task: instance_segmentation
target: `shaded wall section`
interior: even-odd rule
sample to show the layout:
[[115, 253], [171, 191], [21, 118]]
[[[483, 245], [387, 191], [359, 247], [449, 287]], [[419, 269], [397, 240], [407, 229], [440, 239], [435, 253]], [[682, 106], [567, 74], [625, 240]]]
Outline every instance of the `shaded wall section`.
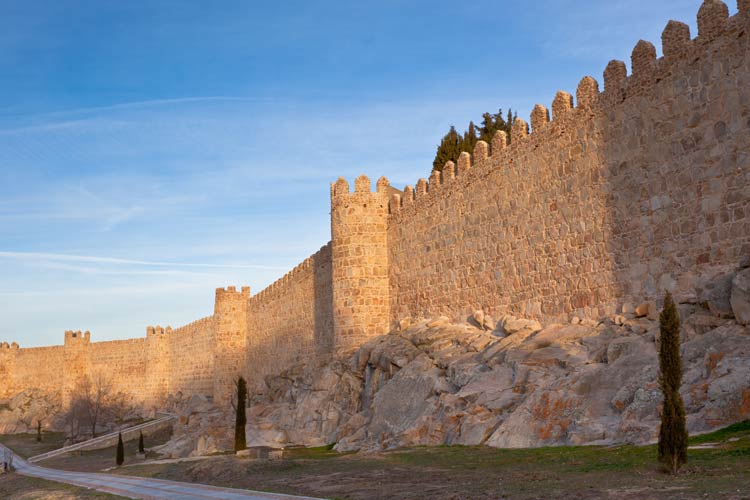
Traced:
[[388, 237], [390, 265], [391, 321], [407, 316], [446, 315], [460, 319], [479, 307], [494, 314], [506, 312], [547, 320], [566, 319], [573, 315], [596, 318], [613, 311], [621, 302], [660, 298], [666, 288], [687, 299], [726, 295], [727, 278], [750, 254], [750, 101], [750, 71], [747, 12], [728, 19], [726, 5], [707, 1], [699, 14], [700, 36], [692, 41], [686, 24], [670, 22], [663, 35], [665, 57], [657, 60], [654, 46], [641, 40], [632, 53], [633, 74], [628, 78], [624, 63], [613, 61], [607, 68], [603, 94], [594, 78], [584, 78], [577, 90], [574, 108], [572, 96], [560, 91], [552, 104], [552, 122], [545, 106], [537, 105], [531, 117], [531, 135], [525, 122], [516, 122], [509, 148], [502, 133], [495, 138], [490, 156], [487, 143], [479, 143], [472, 157], [464, 153], [457, 163], [391, 198]]
[[331, 247], [330, 243], [305, 260], [286, 275], [250, 299], [248, 310], [247, 372], [251, 384], [261, 384], [265, 376], [278, 373], [296, 363], [306, 362], [331, 356], [333, 341], [333, 325], [331, 271]]

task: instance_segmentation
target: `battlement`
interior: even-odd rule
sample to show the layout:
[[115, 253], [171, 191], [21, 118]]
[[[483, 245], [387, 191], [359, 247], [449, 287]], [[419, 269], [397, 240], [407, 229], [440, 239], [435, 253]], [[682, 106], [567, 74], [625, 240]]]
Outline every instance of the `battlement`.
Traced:
[[161, 336], [167, 334], [167, 335], [172, 333], [172, 329], [170, 325], [164, 328], [160, 326], [148, 326], [146, 329], [146, 336], [148, 337]]
[[225, 288], [216, 288], [216, 297], [237, 297], [250, 298], [250, 286], [242, 286], [240, 291], [237, 291], [236, 286], [229, 286]]
[[[489, 160], [500, 158], [500, 162], [510, 165], [517, 163], [534, 151], [544, 141], [554, 141], [561, 132], [572, 127], [583, 129], [595, 118], [611, 111], [611, 106], [627, 106], [629, 101], [653, 92], [656, 85], [682, 65], [693, 64], [715, 51], [727, 50], [727, 46], [737, 43], [740, 37], [749, 38], [745, 31], [750, 29], [750, 0], [738, 0], [738, 13], [730, 17], [726, 4], [719, 0], [705, 0], [697, 14], [699, 33], [695, 39], [691, 39], [689, 25], [676, 21], [669, 21], [662, 32], [662, 58], [657, 58], [654, 44], [640, 39], [632, 50], [631, 61], [632, 74], [628, 76], [625, 63], [618, 60], [610, 61], [603, 73], [604, 91], [600, 92], [598, 81], [590, 76], [582, 78], [576, 90], [576, 105], [571, 94], [558, 90], [552, 104], [552, 117], [544, 105], [536, 103], [530, 117], [531, 128], [522, 118], [517, 118], [512, 127], [510, 148], [504, 131], [498, 131], [492, 139], [492, 148], [484, 141], [478, 141], [472, 154], [462, 152], [456, 165], [449, 160], [440, 172], [434, 170], [429, 179], [418, 179], [415, 188], [407, 184], [402, 193], [391, 193], [388, 205], [390, 214], [399, 214], [404, 206], [419, 207], [433, 205], [442, 187], [458, 180], [462, 182], [482, 181], [488, 174], [488, 169], [497, 168], [497, 162]], [[342, 177], [331, 187], [332, 195], [348, 194], [348, 184]]]
[[84, 344], [88, 345], [90, 342], [90, 332], [88, 331], [83, 332], [79, 331], [68, 330], [64, 332], [64, 344], [67, 345], [75, 343], [78, 344]]
[[371, 181], [367, 175], [361, 175], [355, 179], [354, 186], [354, 191], [350, 193], [350, 187], [348, 182], [341, 176], [337, 181], [331, 184], [331, 207], [360, 205], [365, 206], [370, 203], [386, 200], [390, 193], [398, 191], [391, 187], [387, 177], [380, 177], [376, 183], [376, 187], [374, 192], [371, 191]]
[[603, 72], [603, 91], [594, 77], [582, 77], [574, 93], [558, 90], [550, 105], [535, 104], [528, 120], [517, 119], [509, 134], [498, 132], [488, 142], [478, 141], [476, 147], [399, 192], [382, 176], [374, 185], [366, 175], [355, 178], [352, 190], [344, 177], [331, 184], [331, 241], [253, 297], [248, 287], [217, 288], [214, 314], [176, 329], [148, 326], [145, 340], [91, 344], [89, 332], [65, 332], [65, 348], [18, 349], [18, 344], [0, 343], [1, 366], [20, 373], [18, 380], [49, 380], [50, 387], [69, 392], [79, 378], [105, 366], [117, 367], [128, 390], [154, 402], [168, 393], [212, 394], [217, 402], [228, 401], [237, 375], [245, 374], [252, 385], [262, 385], [264, 378], [321, 354], [344, 356], [405, 318], [445, 316], [462, 321], [477, 308], [494, 317], [508, 313], [548, 322], [611, 315], [622, 303], [657, 299], [667, 288], [675, 297], [700, 301], [750, 255], [750, 156], [750, 105], [747, 88], [750, 77], [750, 0], [739, 0], [736, 16], [719, 0], [705, 0], [698, 13], [698, 35], [692, 39], [688, 25], [671, 20], [661, 33], [661, 58], [654, 44], [643, 39], [634, 44], [629, 64], [610, 60]]
[[251, 298], [251, 303], [256, 304], [267, 300], [276, 298], [287, 293], [287, 287], [299, 281], [314, 271], [315, 263], [330, 261], [331, 243], [330, 241], [315, 253], [305, 259], [290, 271], [253, 296]]

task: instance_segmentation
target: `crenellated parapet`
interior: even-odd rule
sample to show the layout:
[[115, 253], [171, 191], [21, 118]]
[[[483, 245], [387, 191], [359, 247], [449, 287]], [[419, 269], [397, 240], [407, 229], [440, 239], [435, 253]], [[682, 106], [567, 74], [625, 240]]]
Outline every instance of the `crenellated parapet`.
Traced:
[[494, 316], [509, 313], [551, 321], [608, 315], [625, 302], [653, 300], [669, 286], [697, 293], [710, 288], [711, 280], [746, 258], [750, 244], [750, 201], [747, 190], [747, 153], [750, 143], [747, 84], [750, 73], [750, 0], [738, 0], [736, 16], [719, 0], [705, 0], [698, 13], [698, 34], [692, 39], [689, 25], [671, 20], [662, 31], [660, 58], [656, 45], [644, 39], [635, 43], [628, 61], [611, 60], [604, 70], [602, 84], [588, 75], [575, 88], [557, 92], [550, 103], [536, 103], [527, 120], [517, 119], [508, 134], [502, 131], [428, 175], [397, 191], [383, 176], [375, 184], [363, 174], [351, 183], [342, 178], [331, 184], [331, 242], [253, 297], [248, 287], [217, 288], [213, 315], [177, 328], [148, 326], [145, 339], [91, 343], [89, 332], [66, 331], [64, 347], [19, 349], [17, 343], [0, 343], [0, 381], [23, 365], [19, 380], [33, 378], [40, 359], [47, 360], [47, 378], [66, 396], [96, 366], [120, 366], [119, 380], [125, 380], [155, 403], [171, 392], [211, 394], [219, 405], [228, 402], [237, 375], [246, 375], [254, 386], [263, 385], [263, 377], [312, 359], [316, 353], [346, 355], [402, 318], [444, 315], [461, 320], [478, 308]]
[[90, 331], [78, 331], [68, 330], [64, 332], [64, 346], [86, 346], [90, 344]]
[[286, 295], [288, 286], [293, 285], [313, 273], [316, 265], [318, 265], [322, 262], [330, 262], [331, 243], [329, 242], [315, 253], [304, 260], [283, 276], [250, 298], [251, 304], [258, 304], [266, 301], [280, 298]]
[[[628, 75], [625, 63], [617, 60], [610, 61], [603, 73], [604, 89], [600, 92], [599, 83], [591, 76], [583, 77], [575, 92], [575, 100], [569, 92], [559, 91], [552, 102], [552, 113], [542, 104], [535, 105], [530, 115], [530, 125], [520, 117], [512, 124], [510, 148], [505, 133], [500, 131], [493, 137], [490, 149], [484, 141], [479, 141], [473, 155], [463, 152], [459, 157], [456, 165], [448, 161], [441, 172], [434, 171], [428, 181], [419, 178], [415, 188], [407, 185], [401, 194], [390, 196], [389, 211], [396, 222], [405, 215], [401, 210], [407, 206], [411, 211], [430, 206], [440, 200], [439, 188], [457, 180], [462, 183], [483, 180], [489, 168], [495, 168], [498, 155], [503, 163], [512, 164], [519, 158], [523, 158], [543, 141], [553, 141], [563, 129], [586, 127], [586, 123], [595, 120], [604, 113], [605, 107], [615, 105], [627, 106], [629, 98], [646, 96], [653, 92], [655, 85], [673, 71], [674, 66], [692, 63], [714, 50], [721, 50], [723, 46], [740, 37], [748, 38], [744, 30], [750, 29], [750, 0], [738, 0], [738, 14], [730, 17], [726, 4], [719, 0], [705, 0], [698, 13], [698, 38], [691, 39], [689, 25], [676, 21], [669, 21], [663, 31], [661, 42], [663, 57], [657, 58], [655, 45], [640, 39], [634, 47], [631, 56], [632, 73]], [[335, 185], [343, 189], [349, 185], [341, 178]], [[450, 189], [441, 191], [450, 196]]]

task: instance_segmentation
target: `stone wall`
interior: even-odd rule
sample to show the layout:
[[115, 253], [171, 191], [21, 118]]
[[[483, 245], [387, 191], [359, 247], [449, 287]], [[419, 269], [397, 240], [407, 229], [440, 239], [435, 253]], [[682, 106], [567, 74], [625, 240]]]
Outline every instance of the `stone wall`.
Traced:
[[169, 365], [166, 369], [169, 379], [167, 392], [173, 394], [180, 392], [184, 394], [211, 394], [213, 389], [214, 357], [214, 342], [215, 322], [213, 316], [209, 316], [167, 333], [169, 356], [168, 354]]
[[670, 21], [663, 35], [664, 57], [657, 59], [653, 45], [640, 40], [632, 53], [632, 75], [627, 77], [624, 63], [615, 60], [606, 67], [603, 94], [593, 78], [584, 78], [577, 89], [575, 107], [571, 95], [559, 91], [552, 105], [552, 122], [545, 107], [537, 104], [531, 117], [531, 135], [525, 122], [516, 122], [509, 148], [502, 133], [495, 138], [490, 157], [487, 144], [479, 142], [472, 158], [466, 154], [432, 178], [392, 198], [388, 234], [390, 266], [391, 321], [410, 315], [428, 317], [439, 313], [460, 319], [479, 307], [493, 313], [509, 312], [545, 320], [566, 319], [573, 315], [596, 318], [613, 311], [622, 302], [659, 298], [669, 289], [682, 298], [710, 299], [729, 284], [727, 278], [750, 254], [750, 57], [747, 14], [727, 18], [727, 7], [719, 2], [706, 2], [699, 13], [699, 37], [691, 41], [687, 25]]
[[296, 267], [289, 273], [250, 299], [247, 315], [248, 331], [246, 372], [252, 385], [260, 385], [266, 375], [274, 374], [296, 363], [330, 355], [333, 344], [333, 325], [331, 271], [331, 244], [329, 243]]
[[340, 354], [354, 350], [370, 337], [387, 332], [389, 311], [388, 246], [387, 240], [389, 183], [384, 177], [377, 182], [376, 192], [370, 193], [370, 180], [364, 175], [356, 179], [354, 192], [350, 194], [348, 183], [341, 177], [331, 188], [332, 279], [335, 352]]
[[331, 242], [275, 283], [251, 298], [249, 288], [217, 288], [214, 315], [176, 330], [148, 327], [146, 339], [91, 344], [88, 332], [66, 332], [64, 347], [22, 349], [3, 343], [0, 350], [0, 398], [36, 384], [68, 396], [83, 376], [111, 367], [120, 387], [150, 405], [170, 394], [207, 394], [220, 403], [230, 399], [237, 376], [243, 373], [255, 387], [294, 364], [344, 355], [403, 318], [445, 315], [459, 320], [479, 308], [494, 315], [507, 312], [548, 321], [580, 317], [599, 318], [626, 303], [659, 298], [669, 289], [681, 300], [707, 301], [720, 312], [726, 308], [728, 277], [750, 259], [750, 70], [750, 4], [739, 0], [740, 13], [729, 18], [727, 6], [718, 0], [706, 0], [698, 13], [698, 37], [691, 40], [688, 26], [671, 20], [662, 36], [663, 57], [657, 59], [654, 45], [640, 40], [632, 52], [630, 77], [623, 62], [613, 61], [605, 68], [603, 92], [592, 77], [582, 78], [575, 95], [558, 91], [549, 110], [540, 104], [533, 109], [529, 126], [521, 119], [514, 124], [510, 143], [502, 132], [489, 144], [479, 141], [473, 155], [463, 153], [455, 165], [449, 162], [441, 172], [397, 192], [381, 177], [373, 193], [367, 176], [357, 178], [353, 192], [342, 178], [331, 186]]
[[[0, 347], [0, 379], [9, 381], [0, 385], [0, 397], [5, 398], [11, 397], [25, 388], [30, 386], [37, 387], [43, 390], [52, 392], [59, 387], [61, 374], [63, 370], [63, 348], [59, 346], [21, 349], [16, 344], [15, 347]], [[30, 380], [34, 384], [29, 384]]]
[[121, 392], [132, 395], [136, 401], [144, 401], [147, 397], [145, 379], [147, 358], [146, 357], [146, 339], [142, 338], [115, 341], [95, 342], [89, 344], [88, 362], [90, 366], [88, 371], [92, 378], [102, 377], [109, 382], [113, 393]]

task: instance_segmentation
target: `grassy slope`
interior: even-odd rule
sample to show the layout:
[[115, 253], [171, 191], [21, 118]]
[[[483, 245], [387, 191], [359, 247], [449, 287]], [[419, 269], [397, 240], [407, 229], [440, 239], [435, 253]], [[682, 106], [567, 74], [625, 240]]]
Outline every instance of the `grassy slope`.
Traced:
[[[338, 454], [329, 447], [289, 449], [282, 461], [253, 461], [224, 456], [214, 457], [203, 461], [122, 468], [118, 473], [236, 487], [346, 499], [400, 498], [404, 499], [565, 498], [606, 498], [629, 499], [654, 498], [750, 498], [750, 420], [712, 433], [691, 438], [691, 445], [714, 443], [714, 448], [689, 450], [689, 462], [677, 477], [665, 474], [655, 460], [655, 446], [565, 447], [507, 450], [484, 447], [420, 447], [375, 454]], [[108, 449], [68, 458], [66, 468], [96, 470], [112, 466], [113, 450]], [[38, 452], [33, 436], [0, 436], [1, 442], [22, 447], [29, 455]], [[0, 482], [0, 499], [6, 491]]]
[[241, 461], [231, 457], [217, 457], [207, 461], [125, 468], [120, 473], [192, 481], [228, 486], [347, 499], [393, 498], [414, 499], [443, 498], [616, 498], [620, 499], [655, 498], [750, 498], [750, 422], [744, 422], [716, 432], [691, 439], [691, 444], [717, 443], [715, 448], [690, 450], [688, 463], [677, 477], [665, 474], [655, 460], [656, 446], [570, 447], [506, 450], [483, 447], [421, 447], [376, 454], [339, 455], [327, 448], [289, 450], [285, 460], [270, 462]]

